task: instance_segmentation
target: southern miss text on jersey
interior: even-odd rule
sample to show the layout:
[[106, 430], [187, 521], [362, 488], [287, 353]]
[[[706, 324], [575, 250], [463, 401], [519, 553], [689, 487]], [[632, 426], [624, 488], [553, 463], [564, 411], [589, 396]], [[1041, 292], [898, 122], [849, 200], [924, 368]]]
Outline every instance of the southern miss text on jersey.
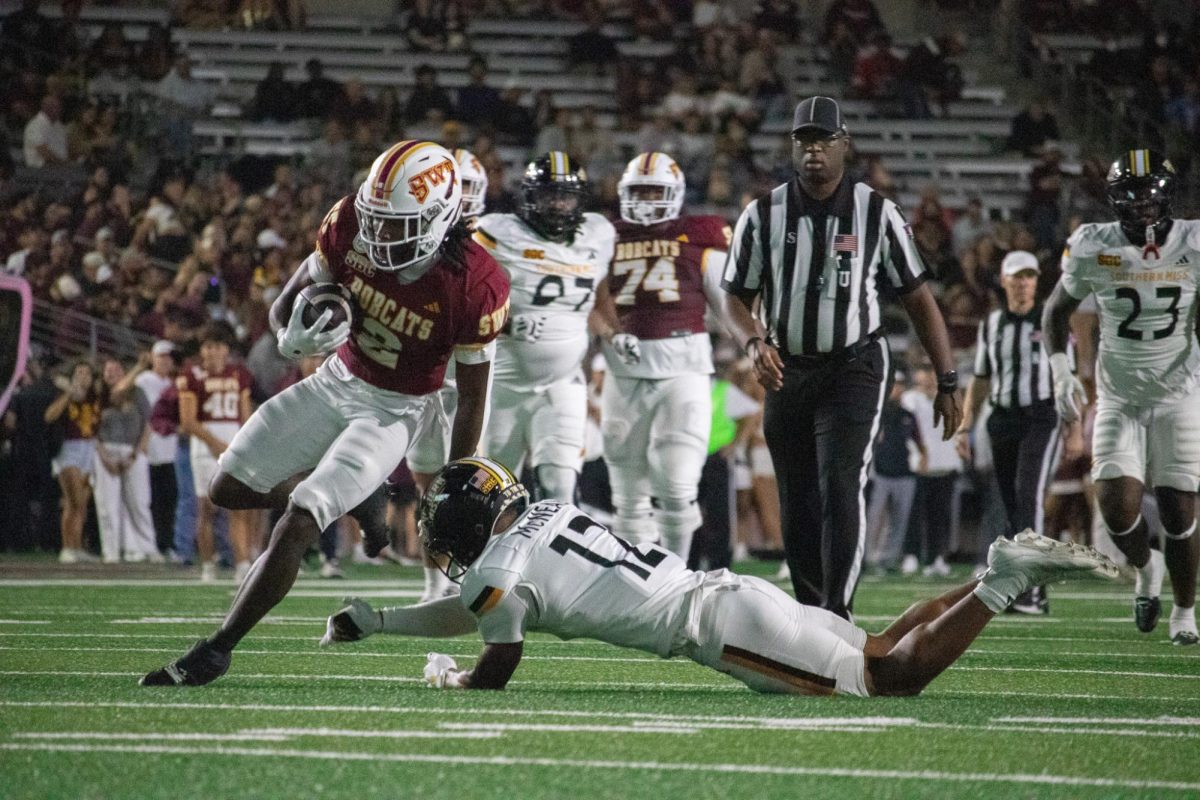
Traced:
[[241, 399], [243, 392], [249, 392], [254, 379], [241, 364], [228, 363], [221, 373], [210, 373], [197, 364], [187, 365], [176, 378], [176, 386], [180, 393], [195, 393], [197, 421], [201, 423], [241, 423]]
[[352, 195], [337, 202], [323, 221], [317, 239], [317, 264], [309, 271], [314, 282], [333, 281], [347, 286], [358, 301], [349, 339], [336, 353], [352, 374], [378, 388], [410, 395], [423, 395], [437, 390], [442, 384], [446, 365], [454, 346], [481, 348], [496, 337], [507, 319], [509, 279], [485, 250], [467, 241], [464, 268], [440, 262], [412, 283], [402, 284], [394, 273], [374, 269], [360, 242]]
[[1082, 225], [1069, 239], [1062, 261], [1064, 289], [1079, 300], [1094, 292], [1100, 314], [1101, 339], [1098, 358], [1098, 391], [1106, 397], [1137, 405], [1146, 405], [1184, 396], [1194, 388], [1200, 375], [1200, 354], [1196, 334], [1196, 287], [1200, 266], [1200, 222], [1175, 220], [1164, 242], [1153, 253], [1129, 243], [1117, 222]]
[[706, 216], [682, 217], [649, 226], [617, 221], [617, 244], [608, 283], [622, 330], [641, 339], [641, 362], [629, 366], [608, 352], [608, 364], [614, 375], [625, 377], [665, 378], [685, 373], [711, 373], [711, 344], [704, 325], [706, 306], [706, 275], [710, 290], [717, 293], [732, 230], [722, 217]]
[[632, 547], [570, 504], [545, 501], [533, 504], [507, 532], [493, 537], [463, 578], [461, 601], [477, 616], [483, 641], [490, 643], [509, 643], [523, 640], [525, 630], [546, 630], [564, 639], [588, 637], [669, 657], [679, 644], [677, 637], [685, 625], [690, 592], [702, 583], [706, 574], [689, 570], [681, 559], [656, 545], [644, 544]]
[[494, 371], [497, 380], [511, 387], [540, 388], [572, 376], [578, 371], [588, 346], [587, 317], [594, 304], [595, 288], [607, 273], [613, 252], [615, 233], [612, 224], [598, 214], [587, 213], [577, 233], [569, 243], [554, 242], [539, 237], [516, 214], [488, 214], [479, 218], [474, 239], [488, 249], [508, 274], [511, 284], [511, 315], [540, 317], [541, 333], [535, 342], [519, 341], [504, 335], [499, 341]]

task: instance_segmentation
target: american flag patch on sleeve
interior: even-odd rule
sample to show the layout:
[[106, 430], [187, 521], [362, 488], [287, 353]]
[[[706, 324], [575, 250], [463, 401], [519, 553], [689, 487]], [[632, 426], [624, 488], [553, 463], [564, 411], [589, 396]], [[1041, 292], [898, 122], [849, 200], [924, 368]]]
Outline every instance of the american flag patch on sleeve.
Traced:
[[857, 235], [851, 234], [835, 234], [833, 241], [833, 247], [835, 252], [844, 253], [852, 253], [857, 252], [858, 246], [858, 239]]

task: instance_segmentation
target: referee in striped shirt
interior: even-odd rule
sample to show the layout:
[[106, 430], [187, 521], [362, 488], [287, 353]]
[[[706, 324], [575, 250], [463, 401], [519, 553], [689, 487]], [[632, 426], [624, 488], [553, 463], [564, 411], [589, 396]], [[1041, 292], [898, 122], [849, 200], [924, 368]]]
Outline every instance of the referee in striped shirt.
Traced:
[[957, 377], [944, 322], [926, 282], [926, 271], [903, 215], [895, 204], [845, 174], [844, 163], [850, 137], [836, 100], [820, 96], [806, 99], [796, 106], [792, 136], [795, 179], [750, 203], [742, 213], [733, 236], [722, 284], [735, 300], [728, 305], [742, 343], [753, 361], [758, 379], [768, 389], [764, 417], [764, 432], [778, 478], [785, 550], [797, 600], [849, 617], [861, 569], [866, 535], [864, 492], [882, 406], [892, 376], [888, 342], [880, 336], [881, 292], [886, 286], [898, 294], [939, 377], [934, 422], [943, 421], [946, 439], [958, 428], [961, 412], [956, 395]]
[[[1035, 300], [1040, 269], [1037, 257], [1025, 250], [1007, 253], [1001, 265], [1001, 280], [1006, 307], [992, 311], [979, 325], [973, 377], [968, 389], [963, 421], [958, 431], [958, 449], [966, 461], [970, 459], [969, 433], [985, 399], [990, 399], [992, 410], [986, 425], [991, 444], [993, 465], [1008, 523], [1007, 537], [1027, 528], [1043, 530], [1044, 500], [1058, 463], [1062, 443], [1049, 360], [1042, 347], [1042, 305]], [[1013, 611], [1042, 615], [1048, 611], [1044, 587], [1035, 587], [1013, 601]]]

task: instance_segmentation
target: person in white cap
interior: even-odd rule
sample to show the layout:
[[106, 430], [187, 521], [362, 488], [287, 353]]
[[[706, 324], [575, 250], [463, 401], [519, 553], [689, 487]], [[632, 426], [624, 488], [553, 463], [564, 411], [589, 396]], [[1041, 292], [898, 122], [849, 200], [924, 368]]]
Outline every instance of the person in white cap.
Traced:
[[[1049, 361], [1042, 346], [1042, 307], [1036, 295], [1041, 266], [1033, 253], [1017, 250], [1006, 254], [1001, 266], [1001, 281], [1005, 296], [1005, 307], [992, 311], [979, 325], [973, 377], [968, 388], [963, 421], [957, 431], [958, 447], [965, 461], [971, 458], [969, 434], [985, 400], [991, 403], [992, 410], [987, 422], [987, 432], [991, 442], [994, 468], [1007, 518], [1007, 537], [1027, 528], [1043, 529], [1044, 501], [1060, 457], [1064, 430], [1055, 407], [1053, 384]], [[1014, 600], [1012, 611], [1044, 615], [1049, 609], [1044, 587], [1036, 585]]]
[[[163, 435], [152, 427], [147, 446], [147, 454], [150, 467], [151, 501], [151, 513], [155, 530], [157, 546], [161, 552], [165, 553], [172, 548], [174, 539], [175, 512], [178, 488], [175, 473], [175, 463], [178, 445], [176, 432]], [[176, 367], [174, 356], [175, 346], [171, 341], [164, 339], [154, 343], [148, 357], [139, 362], [142, 370], [135, 379], [135, 384], [146, 396], [152, 409], [167, 388], [173, 384]]]

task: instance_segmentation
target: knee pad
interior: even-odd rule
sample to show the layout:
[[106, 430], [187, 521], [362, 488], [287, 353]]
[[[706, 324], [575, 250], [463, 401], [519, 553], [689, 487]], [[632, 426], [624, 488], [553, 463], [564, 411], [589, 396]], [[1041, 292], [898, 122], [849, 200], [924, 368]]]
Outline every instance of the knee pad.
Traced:
[[1197, 527], [1197, 523], [1194, 519], [1192, 523], [1187, 529], [1177, 534], [1174, 534], [1168, 531], [1164, 531], [1166, 539], [1180, 541], [1189, 539], [1194, 533]]
[[535, 478], [538, 490], [538, 499], [547, 499], [565, 502], [573, 502], [575, 498], [575, 490], [577, 479], [577, 473], [572, 468], [546, 464], [535, 467]]
[[648, 499], [641, 502], [628, 505], [623, 505], [614, 498], [614, 504], [617, 510], [612, 523], [612, 530], [618, 536], [635, 545], [645, 543], [658, 543], [659, 535]]
[[688, 556], [693, 535], [703, 522], [699, 507], [695, 501], [683, 501], [676, 499], [663, 499], [658, 501], [655, 518], [663, 546], [686, 560]]
[[1114, 531], [1108, 526], [1107, 522], [1104, 522], [1105, 528], [1109, 535], [1111, 537], [1115, 539], [1131, 534], [1141, 525], [1143, 518], [1141, 514], [1139, 514], [1132, 525], [1127, 530], [1121, 531]]

